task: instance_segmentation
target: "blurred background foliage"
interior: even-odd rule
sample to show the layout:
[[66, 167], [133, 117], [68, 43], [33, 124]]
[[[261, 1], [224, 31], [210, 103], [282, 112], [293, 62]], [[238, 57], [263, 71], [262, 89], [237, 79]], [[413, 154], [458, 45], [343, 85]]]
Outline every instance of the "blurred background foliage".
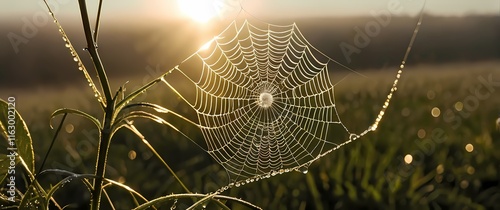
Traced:
[[[467, 103], [475, 94], [470, 88], [482, 88], [480, 93], [489, 93], [479, 78], [498, 80], [500, 75], [497, 69], [498, 61], [462, 64], [410, 66], [404, 75], [399, 89], [381, 125], [377, 131], [347, 145], [312, 164], [307, 174], [292, 172], [231, 189], [225, 194], [243, 199], [267, 209], [499, 209], [500, 189], [499, 149], [500, 133], [494, 129], [500, 103], [500, 87], [496, 86], [487, 98], [477, 100], [477, 107]], [[157, 150], [192, 192], [203, 193], [212, 192], [228, 183], [227, 174], [206, 152], [172, 129], [147, 121], [136, 121], [137, 127]], [[110, 151], [107, 177], [124, 183], [151, 199], [167, 194], [184, 192], [168, 171], [138, 139], [126, 131], [120, 131], [114, 138]], [[353, 131], [366, 129], [373, 121], [387, 93], [393, 76], [393, 72], [363, 71], [364, 77], [349, 77], [337, 86], [336, 101], [344, 124]], [[57, 168], [79, 173], [93, 173], [97, 134], [92, 126], [71, 115], [66, 122], [54, 150], [49, 156], [47, 168]], [[41, 161], [53, 133], [48, 127], [47, 119], [51, 110], [57, 108], [50, 104], [46, 104], [38, 110], [20, 114], [37, 116], [28, 123], [33, 137], [37, 164]], [[74, 183], [65, 187], [56, 194], [56, 199], [77, 209], [85, 206], [90, 195], [81, 184]], [[169, 98], [168, 88], [160, 86], [146, 95], [143, 99], [161, 104], [187, 115], [195, 114], [176, 98]], [[198, 129], [166, 115], [168, 121], [203, 145], [204, 141]], [[132, 207], [133, 203], [124, 198], [128, 193], [117, 188], [109, 193], [117, 208], [124, 209]], [[43, 176], [44, 183], [53, 183], [62, 178], [54, 175]], [[193, 200], [178, 200], [175, 205], [180, 209], [186, 208]], [[228, 203], [229, 208], [246, 209], [236, 204]], [[343, 138], [333, 134], [331, 138]], [[110, 208], [104, 203], [103, 208]]]

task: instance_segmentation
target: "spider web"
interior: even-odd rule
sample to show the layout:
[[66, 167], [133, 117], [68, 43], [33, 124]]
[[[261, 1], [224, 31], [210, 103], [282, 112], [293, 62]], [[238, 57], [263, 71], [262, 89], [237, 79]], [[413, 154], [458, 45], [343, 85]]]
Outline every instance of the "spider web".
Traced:
[[[352, 133], [343, 123], [336, 108], [335, 95], [335, 84], [330, 74], [335, 68], [347, 68], [319, 51], [306, 40], [295, 23], [290, 25], [280, 25], [266, 24], [262, 27], [252, 24], [245, 20], [240, 26], [234, 20], [230, 26], [185, 61], [194, 61], [188, 65], [176, 66], [173, 71], [178, 73], [193, 86], [195, 94], [190, 93], [187, 87], [175, 88], [169, 82], [162, 80], [196, 111], [197, 119], [192, 121], [200, 128], [206, 143], [206, 150], [219, 164], [223, 166], [229, 175], [230, 183], [225, 189], [294, 170], [307, 173], [307, 168], [312, 162], [375, 129], [380, 121], [396, 88], [397, 78], [394, 83], [388, 98], [374, 124], [358, 134]], [[178, 77], [173, 77], [177, 80], [183, 80]]]

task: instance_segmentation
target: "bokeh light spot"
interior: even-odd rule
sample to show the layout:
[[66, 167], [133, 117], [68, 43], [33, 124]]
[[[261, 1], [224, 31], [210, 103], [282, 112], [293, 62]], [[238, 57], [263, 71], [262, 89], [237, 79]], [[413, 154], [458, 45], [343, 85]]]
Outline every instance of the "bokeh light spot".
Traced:
[[120, 183], [123, 183], [121, 184], [125, 183], [126, 179], [124, 178], [126, 177], [120, 176], [117, 181]]
[[467, 173], [471, 175], [475, 173], [475, 168], [471, 166], [468, 166], [466, 169]]
[[454, 106], [455, 110], [460, 111], [464, 110], [463, 109], [463, 105], [464, 106], [462, 102], [456, 102]]
[[435, 98], [436, 94], [433, 90], [429, 90], [427, 93], [427, 97], [429, 100], [433, 100]]
[[465, 150], [468, 152], [472, 152], [474, 150], [474, 146], [473, 145], [469, 143], [469, 145], [468, 143], [465, 147]]
[[404, 157], [404, 160], [406, 164], [410, 164], [413, 160], [413, 159], [412, 155], [408, 154]]
[[130, 150], [128, 154], [128, 156], [130, 160], [134, 160], [135, 159], [137, 155], [135, 151], [134, 150]]
[[441, 164], [439, 164], [436, 168], [436, 172], [437, 174], [441, 174], [444, 173], [444, 166]]
[[67, 124], [65, 127], [65, 131], [68, 133], [72, 133], [74, 131], [74, 127], [73, 124]]
[[433, 109], [432, 107], [431, 114], [432, 116], [437, 118], [438, 117], [440, 116], [441, 112], [439, 108], [438, 107], [434, 107]]
[[423, 129], [419, 129], [417, 133], [417, 136], [421, 139], [425, 138], [426, 134], [426, 131]]
[[462, 180], [460, 183], [460, 187], [463, 189], [465, 189], [469, 186], [469, 182], [466, 180]]

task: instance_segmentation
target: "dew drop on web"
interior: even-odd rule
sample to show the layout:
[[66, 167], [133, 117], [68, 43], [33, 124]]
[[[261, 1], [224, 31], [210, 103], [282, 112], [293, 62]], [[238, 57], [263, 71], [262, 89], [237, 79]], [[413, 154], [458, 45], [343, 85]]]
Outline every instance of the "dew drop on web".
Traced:
[[308, 172], [308, 168], [306, 167], [304, 167], [300, 169], [300, 172], [304, 174], [307, 174]]
[[297, 171], [302, 173], [303, 174], [307, 174], [308, 172], [308, 170], [309, 164], [304, 164], [306, 165], [299, 166], [299, 168], [295, 169]]
[[351, 141], [355, 140], [359, 138], [359, 135], [357, 134], [350, 134], [349, 139]]

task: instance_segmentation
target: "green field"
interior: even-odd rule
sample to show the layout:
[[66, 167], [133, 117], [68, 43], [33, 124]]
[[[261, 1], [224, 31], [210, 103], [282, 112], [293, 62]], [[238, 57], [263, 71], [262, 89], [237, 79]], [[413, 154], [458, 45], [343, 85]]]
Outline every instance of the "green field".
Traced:
[[[500, 157], [499, 148], [500, 134], [494, 125], [500, 111], [500, 74], [497, 62], [410, 66], [405, 70], [398, 90], [377, 131], [351, 143], [313, 163], [306, 174], [292, 172], [233, 188], [223, 194], [243, 199], [266, 209], [500, 209]], [[208, 154], [173, 129], [147, 121], [139, 120], [134, 123], [185, 184], [191, 192], [208, 193], [228, 184], [226, 172]], [[107, 177], [126, 184], [151, 199], [164, 195], [185, 192], [169, 172], [137, 137], [128, 132], [120, 131], [115, 136], [111, 145]], [[101, 117], [100, 109], [95, 102], [90, 91], [83, 87], [68, 87], [59, 89], [24, 89], [1, 91], [2, 100], [11, 95], [16, 95], [18, 110], [26, 120], [32, 134], [37, 170], [48, 148], [54, 132], [49, 127], [49, 117], [51, 112], [60, 107], [77, 108]], [[361, 72], [365, 77], [351, 74], [336, 86], [336, 102], [343, 124], [353, 132], [361, 132], [372, 124], [386, 97], [395, 74], [395, 70], [369, 70]], [[88, 123], [77, 117], [69, 116], [44, 169], [57, 168], [79, 173], [93, 173], [96, 153], [97, 131]], [[195, 113], [165, 86], [161, 84], [139, 99], [157, 103], [175, 110], [189, 118], [196, 118]], [[55, 197], [62, 204], [72, 204], [67, 209], [77, 209], [87, 205], [90, 196], [83, 185], [75, 182], [69, 184], [56, 193]], [[199, 145], [205, 145], [200, 132], [196, 127], [188, 125], [169, 115], [164, 115], [165, 119], [195, 140]], [[132, 207], [127, 191], [112, 187], [109, 194], [118, 210]], [[130, 79], [129, 88], [141, 83], [135, 77], [112, 79], [112, 83], [119, 84]], [[179, 199], [175, 205], [181, 210], [193, 203], [192, 199]], [[49, 175], [42, 178], [45, 184], [54, 183], [62, 177]], [[345, 73], [333, 71], [331, 77], [344, 77]], [[228, 207], [239, 209], [237, 204], [229, 202]], [[59, 117], [53, 121], [53, 126], [59, 123]], [[109, 209], [105, 201], [102, 208]]]

